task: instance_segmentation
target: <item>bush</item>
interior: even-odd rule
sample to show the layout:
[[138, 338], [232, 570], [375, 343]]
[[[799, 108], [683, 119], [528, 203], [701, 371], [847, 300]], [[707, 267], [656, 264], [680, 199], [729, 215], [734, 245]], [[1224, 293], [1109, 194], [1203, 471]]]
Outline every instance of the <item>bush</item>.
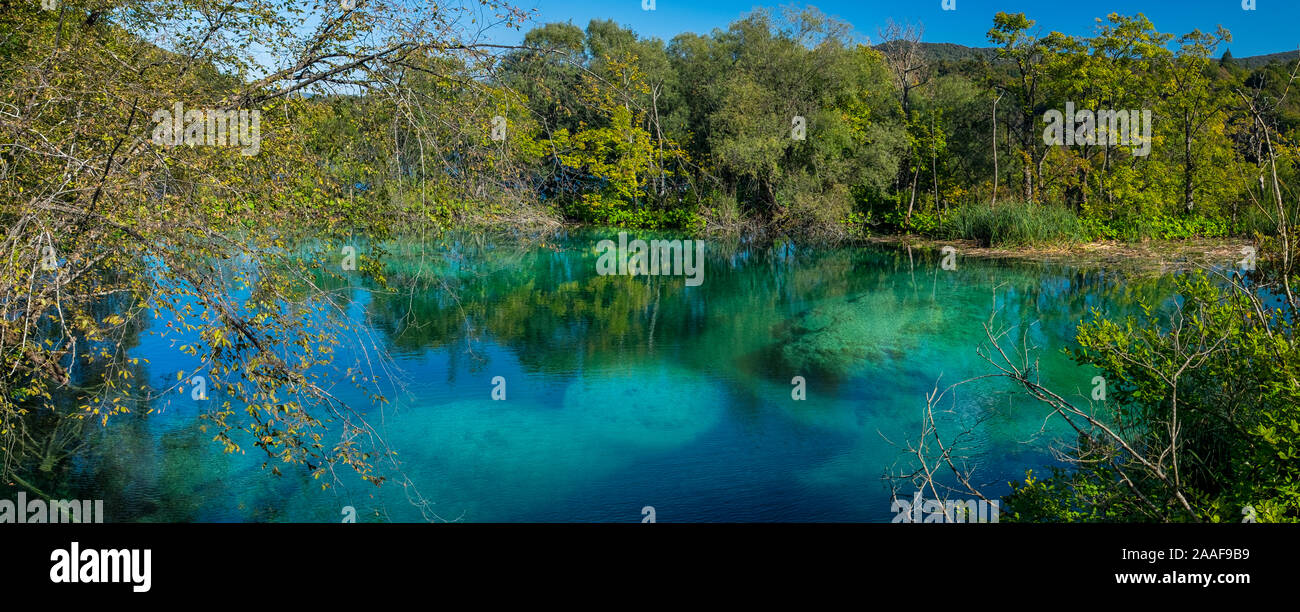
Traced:
[[683, 202], [680, 206], [667, 208], [627, 202], [616, 197], [598, 193], [584, 193], [580, 199], [571, 201], [562, 208], [568, 218], [594, 225], [626, 228], [631, 229], [677, 229], [692, 232], [700, 231], [704, 226], [704, 219], [697, 212], [693, 202]]
[[[1246, 288], [1225, 286], [1201, 272], [1177, 278], [1177, 321], [1154, 304], [1142, 303], [1142, 314], [1118, 322], [1099, 317], [1078, 327], [1078, 348], [1069, 351], [1078, 364], [1099, 368], [1110, 392], [1097, 414], [1116, 431], [1124, 432], [1127, 449], [1092, 430], [1096, 443], [1079, 443], [1087, 454], [1074, 456], [1075, 470], [1054, 470], [1050, 477], [1038, 480], [1031, 473], [1004, 498], [1010, 521], [1169, 521], [1240, 522], [1245, 512], [1255, 512], [1260, 522], [1300, 522], [1300, 385], [1300, 344], [1296, 339], [1295, 308], [1284, 300], [1279, 308], [1260, 307]], [[1151, 467], [1156, 463], [1179, 466], [1177, 482]], [[1148, 459], [1139, 460], [1130, 449], [1136, 449]], [[1179, 491], [1191, 512], [1174, 494]]]
[[1087, 240], [1120, 240], [1130, 242], [1136, 242], [1152, 238], [1164, 240], [1179, 240], [1195, 238], [1224, 238], [1241, 232], [1233, 228], [1231, 223], [1226, 219], [1201, 216], [1172, 216], [1159, 215], [1148, 217], [1134, 217], [1109, 220], [1092, 217], [1087, 217], [1081, 220], [1082, 233]]

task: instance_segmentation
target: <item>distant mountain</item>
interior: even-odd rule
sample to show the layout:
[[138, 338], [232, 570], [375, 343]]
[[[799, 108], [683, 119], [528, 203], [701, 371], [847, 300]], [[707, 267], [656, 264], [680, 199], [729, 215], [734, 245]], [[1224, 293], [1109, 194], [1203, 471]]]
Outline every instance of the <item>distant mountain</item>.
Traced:
[[[921, 42], [921, 46], [928, 60], [934, 62], [944, 61], [953, 63], [957, 63], [967, 59], [984, 60], [992, 61], [996, 59], [997, 49], [992, 47], [972, 47], [951, 43], [943, 43]], [[1240, 66], [1247, 69], [1254, 69], [1275, 62], [1294, 62], [1300, 55], [1300, 50], [1236, 58], [1230, 58]], [[875, 49], [883, 51], [887, 50], [892, 43], [874, 45]]]
[[1243, 67], [1250, 69], [1254, 69], [1275, 62], [1294, 62], [1300, 53], [1296, 51], [1285, 52], [1239, 58], [1233, 57], [1232, 61]]

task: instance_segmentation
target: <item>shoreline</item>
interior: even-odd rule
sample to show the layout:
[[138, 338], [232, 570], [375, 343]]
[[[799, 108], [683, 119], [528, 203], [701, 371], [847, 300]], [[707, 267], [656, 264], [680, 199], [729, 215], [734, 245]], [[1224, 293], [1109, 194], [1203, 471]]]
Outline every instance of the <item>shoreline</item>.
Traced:
[[1164, 273], [1184, 271], [1219, 266], [1235, 266], [1243, 257], [1242, 248], [1255, 245], [1252, 240], [1241, 238], [1170, 240], [1148, 240], [1137, 244], [1118, 241], [1101, 241], [1054, 245], [1036, 245], [997, 247], [983, 247], [968, 239], [941, 240], [912, 234], [889, 234], [872, 236], [852, 241], [857, 244], [938, 250], [945, 246], [954, 246], [961, 257], [975, 257], [983, 259], [1002, 259], [1043, 263], [1087, 264]]
[[[1116, 240], [994, 247], [985, 247], [970, 239], [940, 239], [917, 234], [875, 234], [870, 236], [846, 239], [836, 242], [837, 246], [885, 247], [937, 252], [945, 246], [955, 246], [960, 257], [1052, 264], [1092, 266], [1161, 274], [1219, 267], [1237, 267], [1244, 256], [1242, 248], [1257, 246], [1252, 239], [1244, 237], [1176, 239], [1151, 239], [1133, 243]], [[649, 230], [597, 225], [577, 222], [563, 222], [531, 236], [516, 234], [510, 237], [524, 242], [535, 241], [544, 244], [553, 239], [555, 234], [586, 231], [627, 232], [631, 235], [655, 234], [687, 236], [691, 235], [679, 229]], [[724, 232], [704, 234], [703, 240], [739, 241], [764, 240], [780, 240], [772, 236]], [[472, 233], [494, 233], [489, 227], [461, 228]], [[808, 244], [804, 239], [791, 238], [795, 244]]]

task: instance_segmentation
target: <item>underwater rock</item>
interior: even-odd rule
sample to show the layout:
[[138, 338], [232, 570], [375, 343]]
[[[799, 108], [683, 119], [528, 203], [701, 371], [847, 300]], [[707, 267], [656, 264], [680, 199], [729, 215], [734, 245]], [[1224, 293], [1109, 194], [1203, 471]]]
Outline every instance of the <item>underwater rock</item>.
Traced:
[[774, 328], [773, 335], [777, 338], [768, 348], [769, 356], [782, 366], [782, 373], [803, 374], [836, 379], [841, 379], [886, 360], [899, 360], [918, 347], [920, 338], [937, 330], [943, 322], [936, 309], [920, 309], [901, 305], [891, 293], [873, 293], [823, 304], [799, 314]]

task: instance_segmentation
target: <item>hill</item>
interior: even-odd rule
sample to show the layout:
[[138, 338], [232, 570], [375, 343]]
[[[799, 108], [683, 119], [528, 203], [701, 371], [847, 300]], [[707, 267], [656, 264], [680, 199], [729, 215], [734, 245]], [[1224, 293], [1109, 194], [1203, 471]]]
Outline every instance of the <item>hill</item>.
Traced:
[[[996, 59], [997, 48], [991, 47], [972, 47], [953, 43], [939, 42], [921, 42], [921, 46], [928, 60], [934, 62], [943, 62], [958, 63], [968, 59], [992, 61]], [[1300, 50], [1274, 53], [1243, 57], [1232, 57], [1232, 60], [1242, 67], [1252, 70], [1273, 63], [1294, 62], [1300, 55]], [[892, 43], [877, 44], [873, 48], [883, 51], [887, 50]]]

